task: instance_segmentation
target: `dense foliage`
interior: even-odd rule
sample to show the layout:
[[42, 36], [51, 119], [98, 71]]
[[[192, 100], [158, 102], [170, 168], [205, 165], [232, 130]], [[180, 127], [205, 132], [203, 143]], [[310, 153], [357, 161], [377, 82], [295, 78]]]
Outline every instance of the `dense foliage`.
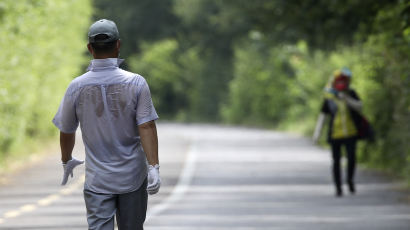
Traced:
[[46, 137], [56, 133], [51, 121], [69, 81], [77, 74], [84, 60], [83, 53], [85, 49], [86, 32], [91, 14], [91, 5], [89, 1], [79, 0], [57, 0], [53, 1], [43, 0], [32, 1], [28, 0], [17, 1], [13, 0], [1, 0], [0, 5], [0, 49], [2, 53], [0, 60], [0, 159], [8, 152], [16, 147], [20, 146], [31, 138]]

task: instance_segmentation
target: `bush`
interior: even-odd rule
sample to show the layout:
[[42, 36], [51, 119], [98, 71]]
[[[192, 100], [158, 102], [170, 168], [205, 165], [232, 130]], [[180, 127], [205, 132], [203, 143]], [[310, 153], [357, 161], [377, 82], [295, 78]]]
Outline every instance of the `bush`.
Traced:
[[11, 0], [3, 0], [0, 4], [0, 49], [3, 53], [0, 57], [0, 113], [2, 117], [0, 121], [0, 158], [10, 151], [21, 145], [28, 139], [47, 137], [56, 133], [51, 121], [57, 109], [59, 103], [70, 80], [78, 74], [79, 68], [84, 62], [85, 40], [91, 14], [91, 6], [89, 1], [75, 0], [68, 1], [64, 0], [49, 1], [41, 0], [36, 1], [26, 0], [17, 1]]

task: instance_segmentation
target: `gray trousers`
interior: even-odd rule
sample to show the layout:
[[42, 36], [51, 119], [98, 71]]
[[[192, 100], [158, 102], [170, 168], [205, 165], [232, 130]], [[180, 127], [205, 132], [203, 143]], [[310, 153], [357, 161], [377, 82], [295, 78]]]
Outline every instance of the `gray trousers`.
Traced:
[[146, 189], [147, 185], [147, 181], [146, 179], [139, 189], [133, 192], [122, 194], [102, 194], [93, 192], [89, 190], [84, 190], [84, 196], [87, 212], [87, 218], [89, 230], [114, 230], [114, 216], [116, 216], [117, 224], [119, 230], [143, 230], [143, 225], [146, 217], [147, 205], [147, 193]]

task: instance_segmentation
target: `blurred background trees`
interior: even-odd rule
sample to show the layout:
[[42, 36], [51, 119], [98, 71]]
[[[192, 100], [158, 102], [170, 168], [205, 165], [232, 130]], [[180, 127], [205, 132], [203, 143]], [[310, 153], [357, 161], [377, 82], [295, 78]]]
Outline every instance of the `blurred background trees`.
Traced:
[[[86, 64], [80, 54], [84, 49], [87, 27], [93, 19], [108, 18], [117, 22], [122, 40], [121, 57], [126, 58], [125, 68], [143, 75], [150, 84], [154, 102], [162, 119], [189, 122], [214, 122], [278, 128], [311, 135], [322, 101], [323, 89], [334, 70], [345, 66], [353, 71], [353, 86], [364, 101], [364, 113], [374, 126], [377, 134], [376, 143], [360, 145], [360, 161], [410, 178], [410, 76], [409, 56], [410, 52], [410, 2], [403, 0], [356, 1], [298, 0], [293, 1], [277, 0], [223, 0], [96, 0], [92, 2], [75, 0], [67, 1], [15, 1], [5, 0], [0, 5], [0, 22], [2, 26], [0, 45], [4, 55], [1, 63], [0, 108], [2, 116], [0, 146], [4, 153], [12, 143], [21, 143], [21, 137], [51, 132], [49, 121], [53, 114], [70, 77], [80, 73], [78, 67]], [[17, 79], [30, 87], [24, 88], [9, 79]], [[49, 102], [46, 106], [39, 102], [49, 98]], [[16, 48], [10, 49], [10, 42]], [[40, 82], [43, 87], [38, 89]]]
[[83, 55], [86, 46], [84, 42], [86, 37], [84, 33], [87, 29], [92, 12], [91, 2], [87, 0], [57, 0], [53, 1], [43, 0], [34, 1], [30, 0], [1, 0], [0, 5], [0, 130], [0, 161], [8, 154], [18, 150], [29, 152], [34, 150], [29, 148], [28, 141], [48, 138], [56, 133], [54, 125], [50, 122], [69, 82], [79, 73], [80, 68], [86, 59]]

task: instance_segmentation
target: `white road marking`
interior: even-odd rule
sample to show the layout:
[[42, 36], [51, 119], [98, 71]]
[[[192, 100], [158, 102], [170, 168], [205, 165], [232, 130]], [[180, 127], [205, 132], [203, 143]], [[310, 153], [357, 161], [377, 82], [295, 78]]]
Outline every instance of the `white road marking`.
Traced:
[[371, 214], [364, 216], [333, 216], [311, 215], [285, 215], [287, 214], [279, 215], [275, 215], [271, 214], [267, 215], [259, 214], [237, 215], [221, 214], [216, 214], [181, 214], [161, 215], [161, 221], [163, 224], [169, 222], [177, 220], [183, 220], [188, 222], [217, 223], [222, 223], [226, 224], [229, 223], [252, 222], [278, 222], [289, 221], [297, 223], [343, 223], [360, 222], [365, 219], [370, 220], [376, 219], [381, 220], [410, 220], [410, 215], [406, 214], [402, 214], [390, 215], [391, 214], [384, 215], [376, 214], [378, 215]]
[[[251, 227], [239, 227], [235, 226], [234, 228], [231, 226], [225, 226], [227, 227], [221, 226], [212, 226], [206, 227], [202, 226], [194, 229], [201, 230], [233, 230], [231, 229], [240, 230], [256, 230], [254, 229], [261, 230], [283, 230], [283, 227], [272, 227], [274, 226], [266, 227], [257, 227], [259, 228]], [[186, 226], [176, 225], [178, 226], [173, 225], [171, 226], [161, 226], [149, 227], [151, 226], [145, 227], [144, 225], [144, 229], [149, 230], [191, 230], [193, 229], [192, 226]]]
[[147, 221], [152, 218], [159, 214], [180, 200], [188, 189], [194, 174], [195, 169], [195, 165], [197, 157], [197, 149], [196, 142], [192, 142], [190, 146], [189, 152], [188, 152], [186, 161], [185, 162], [184, 167], [180, 174], [178, 181], [176, 185], [169, 196], [162, 202], [156, 205], [149, 209], [146, 217]]

